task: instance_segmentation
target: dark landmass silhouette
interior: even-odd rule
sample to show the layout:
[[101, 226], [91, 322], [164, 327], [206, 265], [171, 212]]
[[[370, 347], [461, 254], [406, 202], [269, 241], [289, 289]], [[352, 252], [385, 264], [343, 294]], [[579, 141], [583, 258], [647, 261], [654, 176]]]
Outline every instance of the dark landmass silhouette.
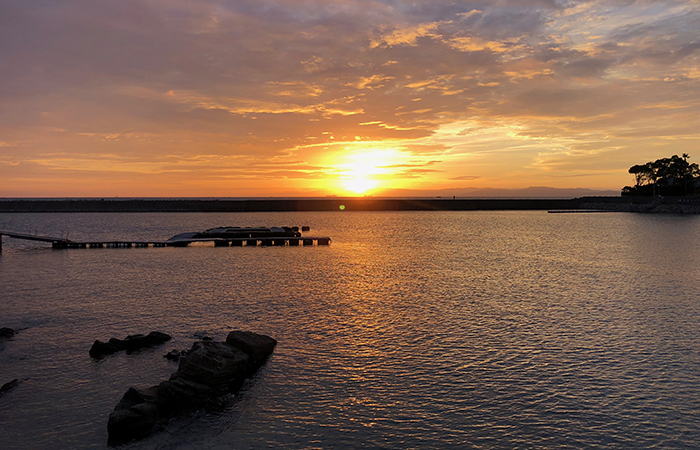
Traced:
[[622, 196], [654, 196], [658, 195], [671, 196], [697, 196], [700, 191], [700, 166], [696, 163], [687, 162], [690, 156], [684, 153], [681, 157], [674, 155], [669, 158], [662, 158], [639, 165], [631, 166], [628, 172], [634, 176], [636, 185], [623, 187], [621, 192]]
[[378, 196], [385, 197], [450, 197], [454, 196], [458, 197], [475, 198], [530, 198], [534, 199], [539, 198], [571, 198], [591, 196], [620, 196], [620, 190], [591, 189], [583, 188], [558, 188], [543, 186], [532, 186], [525, 188], [517, 189], [495, 188], [461, 188], [434, 190], [424, 190], [394, 189], [382, 191]]

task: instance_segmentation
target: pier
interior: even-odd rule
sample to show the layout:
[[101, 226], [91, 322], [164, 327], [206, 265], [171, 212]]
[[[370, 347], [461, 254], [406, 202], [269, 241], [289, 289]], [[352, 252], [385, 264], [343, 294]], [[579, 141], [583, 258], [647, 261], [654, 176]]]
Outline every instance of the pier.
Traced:
[[299, 237], [293, 236], [249, 237], [240, 237], [224, 238], [220, 237], [200, 238], [181, 238], [177, 237], [166, 240], [90, 240], [76, 241], [63, 238], [41, 235], [29, 234], [0, 230], [0, 251], [2, 251], [2, 237], [6, 236], [10, 238], [50, 243], [53, 249], [95, 249], [110, 248], [114, 249], [143, 248], [186, 247], [191, 244], [213, 242], [214, 247], [245, 247], [292, 246], [296, 247], [321, 246], [329, 246], [332, 238], [326, 237]]

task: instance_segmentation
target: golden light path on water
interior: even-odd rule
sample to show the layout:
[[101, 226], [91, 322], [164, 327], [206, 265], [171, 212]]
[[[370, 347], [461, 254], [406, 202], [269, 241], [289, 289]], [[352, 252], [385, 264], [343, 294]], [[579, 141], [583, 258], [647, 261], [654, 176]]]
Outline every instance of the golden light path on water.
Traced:
[[[0, 342], [0, 385], [15, 379], [24, 381], [0, 398], [0, 449], [114, 449], [107, 445], [107, 418], [129, 387], [150, 387], [170, 378], [178, 366], [162, 356], [172, 349], [185, 350], [204, 335], [222, 341], [232, 329], [252, 330], [279, 340], [273, 355], [235, 396], [214, 407], [174, 419], [146, 438], [119, 450], [189, 449], [426, 449], [685, 449], [698, 447], [700, 414], [700, 305], [696, 289], [700, 282], [700, 217], [691, 215], [605, 214], [548, 214], [544, 211], [349, 211], [335, 212], [183, 213], [0, 213], [0, 229], [34, 231], [38, 234], [69, 234], [70, 239], [155, 239], [216, 226], [309, 225], [312, 235], [333, 237], [330, 246], [213, 247], [53, 250], [46, 243], [5, 239], [0, 264], [0, 326], [20, 331], [11, 340]], [[174, 337], [164, 346], [93, 360], [87, 352], [94, 341], [153, 331], [163, 331]]]

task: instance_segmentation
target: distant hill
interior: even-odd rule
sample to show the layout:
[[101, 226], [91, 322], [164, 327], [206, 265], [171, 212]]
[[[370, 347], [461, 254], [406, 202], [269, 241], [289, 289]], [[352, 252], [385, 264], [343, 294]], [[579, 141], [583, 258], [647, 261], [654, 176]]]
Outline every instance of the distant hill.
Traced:
[[430, 190], [392, 189], [375, 193], [374, 197], [401, 197], [405, 198], [420, 197], [450, 197], [454, 196], [458, 197], [479, 198], [573, 198], [589, 196], [620, 196], [620, 190], [600, 190], [581, 188], [562, 189], [543, 186], [533, 186], [528, 188], [518, 189], [478, 188], [460, 188], [452, 189]]

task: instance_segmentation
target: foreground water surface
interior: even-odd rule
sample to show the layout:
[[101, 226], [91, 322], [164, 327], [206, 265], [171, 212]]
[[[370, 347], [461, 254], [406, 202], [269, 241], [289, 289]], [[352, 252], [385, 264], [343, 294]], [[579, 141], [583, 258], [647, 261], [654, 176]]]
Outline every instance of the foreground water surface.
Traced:
[[[331, 247], [216, 248], [207, 246], [180, 248], [53, 250], [43, 244], [4, 239], [0, 263], [0, 325], [22, 330], [12, 340], [0, 344], [0, 384], [17, 378], [25, 381], [0, 399], [0, 449], [107, 448], [107, 417], [129, 386], [150, 386], [168, 378], [177, 366], [162, 357], [168, 350], [189, 348], [198, 332], [223, 340], [230, 329], [243, 329], [273, 335], [280, 343], [269, 361], [222, 409], [198, 412], [172, 421], [163, 430], [124, 449], [267, 448], [691, 448], [700, 447], [700, 217], [626, 214], [548, 214], [544, 212], [341, 212], [331, 213], [0, 214], [0, 229], [63, 235], [73, 239], [159, 239], [221, 225], [253, 226], [310, 225], [312, 235], [333, 237]], [[174, 339], [162, 347], [93, 361], [87, 354], [93, 341], [155, 330], [168, 332]]]

